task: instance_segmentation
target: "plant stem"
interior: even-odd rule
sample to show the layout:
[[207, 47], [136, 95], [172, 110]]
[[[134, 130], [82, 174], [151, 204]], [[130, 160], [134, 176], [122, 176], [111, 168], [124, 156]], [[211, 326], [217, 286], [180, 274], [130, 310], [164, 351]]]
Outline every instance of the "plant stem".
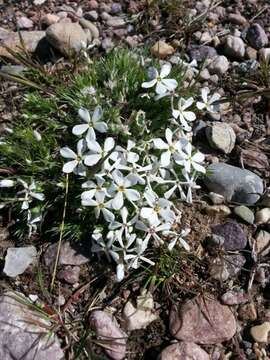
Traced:
[[53, 290], [56, 274], [58, 263], [59, 260], [61, 247], [63, 235], [65, 220], [66, 215], [67, 203], [68, 194], [69, 184], [68, 179], [69, 181], [68, 174], [66, 174], [65, 189], [65, 196], [63, 212], [61, 225], [60, 230], [60, 234], [57, 249], [57, 251], [52, 278], [50, 287], [51, 291]]

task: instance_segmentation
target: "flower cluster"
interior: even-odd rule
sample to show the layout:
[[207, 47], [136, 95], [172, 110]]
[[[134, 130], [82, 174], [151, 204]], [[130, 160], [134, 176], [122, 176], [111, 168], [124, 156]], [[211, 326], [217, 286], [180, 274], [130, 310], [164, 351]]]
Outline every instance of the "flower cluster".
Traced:
[[[113, 137], [105, 136], [108, 131], [108, 126], [102, 120], [102, 108], [97, 105], [92, 115], [85, 109], [80, 109], [78, 114], [83, 123], [73, 127], [72, 133], [79, 137], [77, 145], [77, 153], [67, 147], [60, 149], [61, 155], [69, 160], [63, 167], [63, 172], [75, 174], [86, 178], [82, 185], [81, 201], [82, 207], [89, 207], [93, 208], [98, 225], [92, 236], [92, 251], [97, 253], [104, 252], [109, 260], [115, 261], [117, 269], [117, 278], [120, 282], [129, 268], [137, 269], [142, 262], [154, 265], [153, 261], [148, 258], [146, 252], [150, 244], [155, 247], [159, 246], [167, 240], [169, 251], [178, 243], [188, 251], [189, 247], [184, 238], [190, 232], [189, 228], [178, 232], [174, 230], [179, 220], [181, 214], [171, 199], [175, 196], [190, 203], [192, 202], [192, 190], [200, 188], [196, 183], [196, 179], [200, 173], [205, 173], [204, 163], [204, 155], [195, 149], [190, 142], [191, 123], [196, 119], [195, 111], [191, 109], [194, 102], [193, 98], [186, 99], [178, 98], [176, 110], [174, 104], [175, 93], [178, 85], [176, 80], [167, 78], [171, 70], [170, 64], [164, 64], [160, 73], [154, 67], [149, 70], [150, 81], [142, 83], [142, 87], [147, 89], [154, 87], [159, 99], [165, 96], [172, 96], [172, 112], [171, 127], [166, 128], [162, 137], [153, 138], [146, 141], [142, 139], [137, 143], [129, 138], [125, 146], [116, 143]], [[208, 89], [202, 89], [202, 101], [198, 101], [196, 105], [199, 110], [214, 111], [214, 103], [219, 99], [217, 94], [208, 99]], [[87, 179], [87, 174], [95, 166], [96, 172], [92, 178]]]
[[[165, 97], [170, 97], [171, 117], [166, 123], [165, 127], [151, 138], [137, 140], [129, 138], [125, 144], [116, 141], [110, 128], [110, 123], [105, 122], [101, 106], [97, 105], [92, 113], [84, 108], [79, 108], [78, 115], [81, 121], [72, 128], [72, 133], [77, 143], [76, 150], [66, 146], [60, 149], [61, 156], [66, 160], [62, 169], [63, 173], [77, 175], [81, 181], [81, 208], [92, 209], [96, 220], [96, 226], [92, 235], [92, 251], [98, 254], [103, 253], [116, 263], [118, 281], [122, 280], [129, 269], [136, 269], [144, 262], [153, 266], [154, 262], [149, 257], [149, 248], [166, 244], [170, 252], [177, 244], [189, 251], [189, 246], [185, 238], [191, 230], [187, 229], [176, 230], [180, 222], [181, 214], [173, 200], [177, 198], [192, 204], [193, 190], [200, 187], [195, 183], [199, 175], [205, 173], [203, 154], [194, 148], [190, 140], [192, 136], [192, 124], [196, 119], [196, 114], [201, 111], [215, 112], [219, 95], [215, 94], [209, 97], [209, 89], [201, 89], [201, 99], [185, 98], [180, 97], [177, 92], [178, 84], [176, 80], [168, 78], [171, 71], [171, 65], [167, 63], [161, 67], [161, 72], [154, 68], [148, 70], [149, 81], [143, 82], [142, 88], [149, 90], [148, 97], [152, 96], [151, 89], [154, 89], [154, 99], [158, 101]], [[29, 212], [28, 226], [33, 226], [41, 220], [40, 216], [32, 218], [29, 204], [33, 198], [42, 201], [44, 197], [43, 193], [36, 192], [35, 182], [29, 185], [22, 181], [20, 182], [24, 189], [18, 195], [22, 201], [22, 209]], [[8, 179], [1, 186], [12, 186]], [[97, 91], [91, 87], [91, 95]]]

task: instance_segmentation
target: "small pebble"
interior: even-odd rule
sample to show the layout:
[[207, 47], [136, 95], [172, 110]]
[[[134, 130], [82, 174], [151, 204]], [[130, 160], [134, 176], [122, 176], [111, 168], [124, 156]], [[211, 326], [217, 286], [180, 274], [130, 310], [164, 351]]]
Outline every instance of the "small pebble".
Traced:
[[250, 329], [250, 332], [254, 340], [258, 342], [264, 342], [266, 343], [268, 339], [268, 334], [270, 330], [270, 322], [264, 322], [264, 323], [260, 325], [254, 326]]
[[268, 223], [270, 220], [270, 208], [266, 208], [262, 209], [256, 212], [256, 224], [258, 225]]
[[253, 212], [247, 207], [243, 205], [239, 206], [236, 206], [234, 209], [234, 213], [246, 222], [253, 225], [255, 217]]

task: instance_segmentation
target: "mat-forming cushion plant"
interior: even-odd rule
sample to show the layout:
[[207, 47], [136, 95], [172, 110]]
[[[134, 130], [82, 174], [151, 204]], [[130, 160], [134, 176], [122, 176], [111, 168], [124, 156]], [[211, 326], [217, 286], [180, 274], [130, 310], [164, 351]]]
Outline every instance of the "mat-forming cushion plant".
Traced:
[[[189, 250], [189, 246], [185, 238], [190, 230], [179, 228], [181, 214], [175, 200], [181, 200], [192, 204], [192, 191], [200, 187], [196, 184], [197, 177], [205, 173], [204, 155], [192, 146], [192, 124], [200, 113], [217, 111], [218, 94], [210, 95], [208, 89], [204, 88], [190, 96], [185, 96], [184, 85], [170, 76], [172, 69], [171, 64], [162, 62], [159, 67], [149, 67], [144, 80], [134, 78], [129, 81], [129, 65], [122, 74], [111, 67], [109, 78], [89, 82], [88, 86], [80, 84], [78, 99], [73, 105], [77, 115], [72, 115], [73, 120], [62, 126], [62, 138], [59, 134], [60, 125], [53, 130], [49, 125], [39, 126], [39, 113], [36, 113], [35, 122], [31, 117], [31, 125], [26, 135], [26, 129], [16, 128], [2, 139], [1, 151], [5, 158], [5, 165], [16, 170], [9, 176], [4, 176], [0, 182], [2, 190], [2, 208], [20, 207], [15, 221], [27, 224], [30, 237], [42, 231], [44, 222], [51, 223], [46, 217], [55, 217], [54, 201], [60, 201], [64, 207], [64, 194], [68, 184], [70, 189], [67, 195], [67, 207], [71, 209], [66, 216], [67, 224], [80, 221], [91, 223], [88, 234], [91, 250], [99, 256], [103, 253], [116, 264], [117, 280], [121, 281], [130, 268], [136, 269], [143, 263], [154, 265], [153, 260], [149, 258], [147, 249], [165, 244], [170, 251], [177, 245]], [[25, 146], [24, 136], [28, 138], [27, 146], [33, 149], [32, 158], [14, 161], [14, 153], [20, 153], [20, 146]], [[137, 66], [141, 74], [145, 73], [144, 60], [133, 56], [131, 66]], [[192, 67], [182, 61], [182, 80], [186, 70]], [[55, 132], [57, 135], [49, 142], [46, 134]], [[64, 96], [66, 102], [74, 96], [74, 92]], [[12, 163], [7, 163], [9, 153], [13, 154]], [[41, 166], [46, 166], [46, 177], [40, 169]], [[43, 153], [44, 158], [41, 165], [35, 157], [41, 158]], [[50, 165], [50, 157], [59, 165]], [[114, 92], [116, 87], [118, 92], [117, 101]], [[155, 118], [159, 118], [158, 125], [154, 125]], [[11, 150], [11, 146], [17, 146], [16, 151]], [[85, 106], [84, 98], [89, 100]], [[27, 166], [31, 167], [31, 171], [26, 170]], [[52, 200], [53, 191], [57, 192]], [[109, 91], [103, 91], [104, 87]]]

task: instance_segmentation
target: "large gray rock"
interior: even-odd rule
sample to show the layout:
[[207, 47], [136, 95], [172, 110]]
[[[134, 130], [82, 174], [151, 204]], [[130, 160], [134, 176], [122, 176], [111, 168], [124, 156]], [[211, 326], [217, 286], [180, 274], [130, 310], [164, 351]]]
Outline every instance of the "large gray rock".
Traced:
[[174, 305], [171, 310], [170, 314], [169, 325], [171, 335], [177, 339], [189, 342], [194, 342], [200, 344], [217, 344], [231, 339], [234, 335], [236, 331], [236, 323], [235, 318], [231, 310], [228, 306], [221, 305], [217, 300], [203, 296], [205, 297], [199, 296], [191, 300], [187, 301], [181, 308], [180, 310]]
[[245, 55], [245, 45], [242, 39], [238, 37], [230, 35], [229, 35], [225, 38], [224, 47], [224, 51], [225, 55], [233, 59], [243, 59]]
[[68, 23], [61, 22], [50, 25], [46, 31], [46, 36], [47, 40], [51, 45], [53, 47], [59, 51], [65, 56], [69, 56], [75, 53], [77, 53], [83, 48], [83, 44], [87, 44], [87, 34], [78, 23]]
[[158, 360], [208, 360], [211, 358], [210, 357], [201, 347], [196, 344], [192, 342], [181, 342], [179, 343], [173, 344], [167, 347], [163, 350], [159, 356]]
[[223, 163], [216, 163], [209, 166], [207, 170], [208, 174], [204, 181], [209, 191], [217, 193], [224, 196], [225, 199], [230, 202], [230, 201], [242, 204], [252, 204], [256, 203], [259, 199], [263, 192], [263, 184], [262, 180], [259, 176], [248, 170], [243, 169], [230, 165]]
[[23, 294], [17, 294], [9, 292], [0, 297], [0, 359], [5, 360], [12, 360], [16, 359], [31, 360], [35, 359], [40, 360], [46, 360], [51, 359], [56, 360], [60, 360], [64, 359], [64, 355], [61, 349], [58, 338], [52, 333], [47, 330], [51, 325], [49, 321], [43, 315], [27, 306], [27, 300]]
[[26, 246], [28, 247], [9, 248], [6, 255], [5, 260], [5, 265], [3, 270], [6, 275], [10, 277], [15, 277], [18, 275], [22, 274], [28, 267], [31, 264], [36, 261], [37, 252], [36, 248], [33, 246]]
[[258, 50], [268, 45], [268, 38], [264, 30], [258, 23], [253, 23], [248, 29], [246, 36], [246, 38], [250, 45], [254, 48]]
[[[9, 58], [7, 59], [15, 60], [14, 57], [6, 48], [7, 47], [16, 52], [22, 53], [22, 46], [29, 53], [35, 53], [38, 47], [41, 42], [45, 37], [45, 31], [20, 31], [20, 36], [18, 32], [11, 32], [5, 36], [3, 36], [3, 46], [0, 45], [0, 57]], [[24, 47], [22, 45], [21, 38], [23, 41]]]
[[98, 339], [103, 345], [105, 351], [112, 359], [117, 360], [121, 360], [125, 358], [126, 348], [127, 335], [121, 330], [115, 318], [109, 314], [103, 311], [96, 310], [91, 313], [90, 320], [90, 325], [95, 331]]

